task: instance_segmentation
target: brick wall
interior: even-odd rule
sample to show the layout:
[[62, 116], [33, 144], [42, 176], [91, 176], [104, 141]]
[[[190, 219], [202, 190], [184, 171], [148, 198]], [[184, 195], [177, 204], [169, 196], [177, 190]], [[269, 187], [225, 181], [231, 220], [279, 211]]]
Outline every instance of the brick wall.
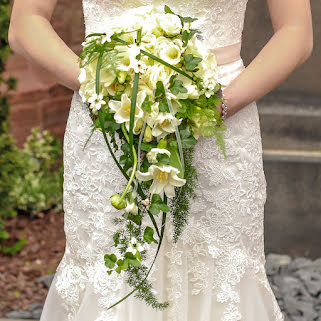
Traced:
[[[72, 94], [73, 92], [67, 88], [58, 84], [50, 78], [47, 74], [31, 65], [22, 57], [15, 54], [8, 59], [6, 73], [18, 79], [18, 86], [17, 91], [10, 93], [9, 100], [11, 107], [9, 118], [11, 127], [11, 132], [16, 140], [18, 145], [21, 147], [33, 126], [40, 126], [41, 129], [48, 129], [52, 134], [57, 136], [62, 140], [69, 111]], [[81, 45], [84, 35], [84, 27], [81, 0], [59, 0], [52, 19], [52, 24], [55, 30], [59, 35], [72, 50], [78, 54], [80, 53]]]

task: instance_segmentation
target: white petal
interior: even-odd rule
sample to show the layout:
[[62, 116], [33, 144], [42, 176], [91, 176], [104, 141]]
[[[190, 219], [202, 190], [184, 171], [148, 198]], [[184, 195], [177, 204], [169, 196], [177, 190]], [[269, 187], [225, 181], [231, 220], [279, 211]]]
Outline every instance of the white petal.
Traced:
[[153, 178], [153, 176], [148, 172], [144, 173], [139, 171], [136, 171], [136, 175], [135, 173], [137, 179], [143, 181], [147, 181]]

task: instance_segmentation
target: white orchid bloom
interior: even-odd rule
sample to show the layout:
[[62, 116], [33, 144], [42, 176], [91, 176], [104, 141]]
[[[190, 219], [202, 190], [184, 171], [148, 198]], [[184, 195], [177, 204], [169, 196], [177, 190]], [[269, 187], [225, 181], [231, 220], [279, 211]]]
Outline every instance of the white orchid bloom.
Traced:
[[144, 181], [148, 181], [152, 179], [154, 180], [150, 188], [150, 194], [155, 194], [153, 193], [160, 194], [163, 190], [168, 198], [173, 198], [175, 195], [175, 187], [179, 187], [183, 186], [187, 181], [178, 177], [177, 175], [180, 171], [176, 168], [172, 166], [168, 165], [161, 165], [159, 166], [155, 165], [151, 165], [148, 170], [149, 171], [145, 173], [138, 171], [136, 172], [136, 176], [138, 180]]
[[162, 112], [160, 112], [155, 120], [153, 129], [152, 130], [152, 134], [153, 136], [158, 138], [159, 139], [163, 138], [168, 134], [175, 132], [175, 127], [179, 125], [181, 122], [181, 120], [177, 119], [175, 116], [170, 113]]
[[147, 158], [150, 163], [156, 163], [158, 162], [157, 158], [158, 154], [165, 154], [169, 156], [170, 158], [171, 154], [170, 151], [166, 150], [168, 149], [158, 148], [152, 148], [150, 152], [147, 153]]
[[[114, 118], [116, 122], [120, 124], [122, 123], [126, 123], [126, 128], [129, 129], [129, 125], [131, 105], [131, 101], [127, 94], [122, 94], [121, 99], [121, 101], [111, 100], [110, 100], [108, 105], [113, 112], [115, 112]], [[143, 118], [144, 114], [143, 109], [142, 111], [141, 106], [146, 96], [146, 92], [140, 91], [137, 95], [135, 112], [134, 125], [134, 133], [137, 134], [139, 133], [139, 130], [135, 130], [136, 126], [138, 128], [141, 126], [137, 126], [142, 121], [138, 121]]]
[[126, 251], [129, 252], [133, 253], [134, 255], [138, 252], [144, 251], [145, 248], [138, 242], [137, 241], [135, 237], [132, 237], [128, 247]]

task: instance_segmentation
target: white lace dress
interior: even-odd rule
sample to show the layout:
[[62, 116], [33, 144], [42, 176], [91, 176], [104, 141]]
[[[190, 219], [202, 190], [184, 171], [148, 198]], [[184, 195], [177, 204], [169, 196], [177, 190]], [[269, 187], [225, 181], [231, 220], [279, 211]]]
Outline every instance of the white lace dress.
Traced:
[[[90, 131], [91, 119], [87, 108], [81, 101], [79, 94], [74, 92], [64, 139], [64, 198], [66, 250], [57, 270], [46, 300], [41, 321], [259, 321], [282, 321], [283, 317], [267, 280], [264, 266], [265, 262], [263, 233], [264, 205], [266, 198], [266, 182], [263, 169], [259, 118], [255, 101], [228, 119], [226, 132], [227, 158], [223, 157], [213, 139], [201, 139], [196, 146], [195, 162], [199, 175], [198, 197], [191, 206], [190, 220], [178, 243], [172, 245], [172, 224], [167, 227], [162, 247], [150, 277], [158, 297], [169, 302], [169, 308], [158, 312], [133, 296], [107, 312], [107, 307], [128, 293], [130, 289], [123, 274], [107, 275], [103, 255], [111, 252], [115, 226], [111, 219], [119, 214], [110, 206], [109, 197], [116, 191], [121, 191], [126, 182], [108, 152], [101, 131], [96, 131], [86, 149], [81, 151]], [[184, 16], [194, 16], [200, 19], [202, 32], [206, 42], [213, 48], [230, 45], [241, 41], [242, 32], [247, 0], [171, 0], [167, 2], [156, 0], [83, 0], [86, 34], [103, 30], [103, 25], [108, 22], [108, 18], [129, 8], [147, 4], [169, 5], [173, 11]], [[243, 60], [219, 66], [220, 82], [226, 85], [244, 69]]]

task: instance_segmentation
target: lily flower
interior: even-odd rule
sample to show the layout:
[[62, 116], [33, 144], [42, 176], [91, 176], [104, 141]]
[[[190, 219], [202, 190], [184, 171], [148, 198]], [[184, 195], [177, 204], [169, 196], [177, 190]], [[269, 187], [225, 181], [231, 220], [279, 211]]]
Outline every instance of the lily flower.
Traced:
[[156, 163], [158, 162], [157, 158], [158, 154], [165, 154], [169, 156], [170, 158], [171, 154], [169, 150], [162, 148], [152, 148], [150, 152], [147, 153], [147, 158], [150, 163]]
[[[114, 100], [110, 100], [108, 105], [113, 112], [115, 112], [114, 118], [116, 122], [120, 124], [122, 123], [126, 123], [126, 127], [128, 131], [129, 125], [131, 105], [131, 101], [127, 94], [122, 94], [121, 99], [121, 101]], [[139, 130], [136, 131], [135, 128], [139, 129], [140, 126], [137, 126], [137, 124], [138, 120], [142, 119], [144, 115], [144, 113], [142, 109], [141, 110], [141, 106], [147, 94], [142, 91], [140, 91], [137, 95], [135, 113], [134, 129], [134, 133], [137, 134], [139, 133]]]
[[176, 168], [172, 166], [168, 165], [163, 165], [163, 164], [159, 166], [155, 165], [152, 165], [148, 168], [148, 172], [144, 173], [139, 171], [136, 172], [136, 176], [138, 180], [144, 181], [148, 181], [152, 179], [154, 180], [150, 188], [150, 194], [160, 194], [163, 190], [168, 198], [173, 198], [175, 195], [175, 187], [179, 187], [183, 186], [187, 181], [178, 177], [177, 175], [180, 171]]
[[155, 120], [154, 126], [152, 130], [152, 135], [160, 139], [165, 137], [168, 134], [175, 132], [175, 127], [179, 125], [181, 122], [181, 120], [177, 119], [175, 116], [170, 113], [162, 112], [160, 112]]

